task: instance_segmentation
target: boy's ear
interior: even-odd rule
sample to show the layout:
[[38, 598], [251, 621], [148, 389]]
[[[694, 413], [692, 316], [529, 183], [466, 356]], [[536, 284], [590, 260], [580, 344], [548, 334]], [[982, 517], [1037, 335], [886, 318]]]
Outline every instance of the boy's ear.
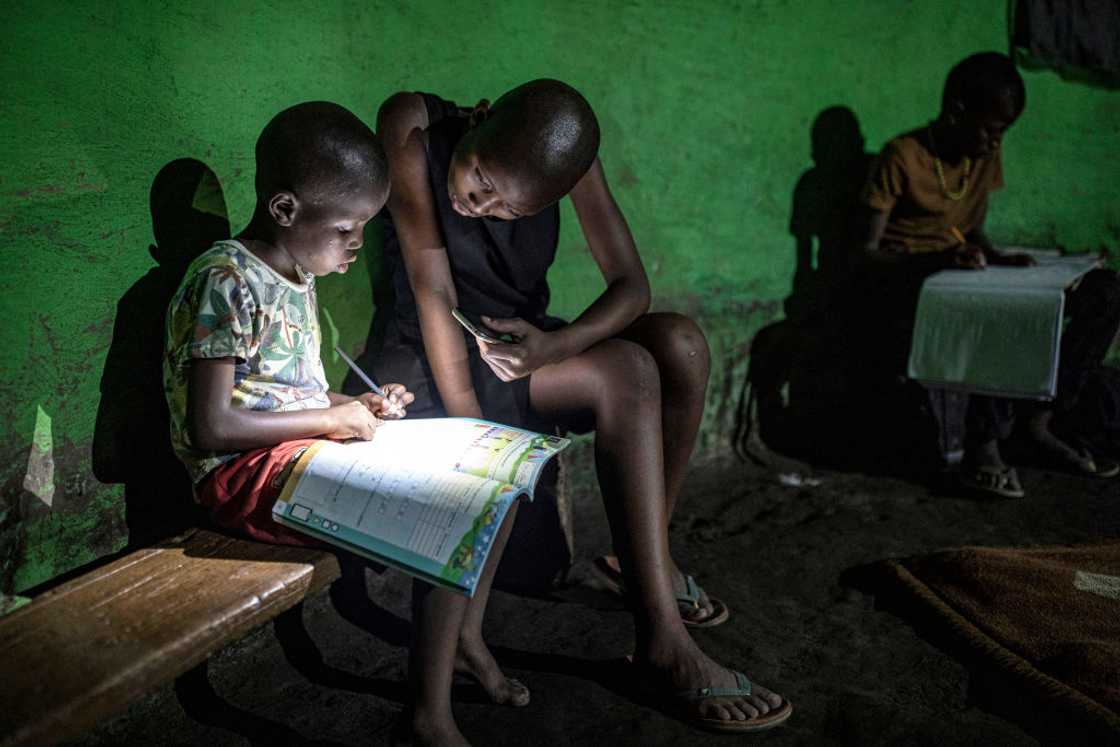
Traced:
[[949, 124], [957, 124], [962, 120], [966, 110], [964, 103], [960, 98], [950, 100], [946, 113]]
[[274, 221], [279, 225], [283, 227], [291, 227], [299, 208], [299, 204], [298, 200], [293, 193], [286, 191], [281, 191], [274, 194], [270, 199], [268, 203], [268, 210]]
[[480, 99], [471, 111], [469, 118], [469, 126], [473, 128], [477, 126], [486, 120], [489, 114], [490, 102], [486, 99]]

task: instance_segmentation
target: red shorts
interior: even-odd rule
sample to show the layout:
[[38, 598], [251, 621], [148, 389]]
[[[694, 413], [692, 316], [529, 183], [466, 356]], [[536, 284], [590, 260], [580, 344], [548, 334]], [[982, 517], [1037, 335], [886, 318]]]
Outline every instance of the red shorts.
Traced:
[[271, 510], [282, 491], [288, 473], [286, 469], [299, 454], [319, 439], [299, 439], [242, 453], [211, 471], [195, 488], [196, 499], [208, 512], [212, 521], [221, 527], [260, 541], [276, 544], [323, 547], [323, 543], [273, 521]]

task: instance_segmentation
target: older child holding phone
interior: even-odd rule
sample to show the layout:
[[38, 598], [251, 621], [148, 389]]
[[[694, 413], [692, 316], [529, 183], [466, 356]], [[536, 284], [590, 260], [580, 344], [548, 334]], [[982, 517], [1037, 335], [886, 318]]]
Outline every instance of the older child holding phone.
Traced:
[[[674, 711], [693, 724], [718, 731], [753, 731], [777, 725], [792, 713], [788, 701], [712, 660], [692, 641], [684, 625], [725, 621], [727, 609], [704, 594], [674, 563], [668, 548], [668, 523], [680, 490], [701, 418], [709, 369], [709, 351], [698, 325], [678, 314], [648, 314], [650, 287], [625, 219], [612, 197], [597, 153], [600, 135], [596, 118], [584, 96], [560, 81], [538, 80], [517, 87], [490, 105], [485, 100], [469, 111], [430, 94], [402, 93], [390, 97], [379, 110], [378, 129], [385, 142], [393, 182], [385, 252], [397, 299], [382, 346], [370, 353], [379, 378], [415, 382], [416, 412], [487, 418], [517, 425], [551, 422], [573, 431], [595, 430], [598, 475], [637, 630], [636, 669]], [[548, 315], [547, 273], [556, 253], [559, 225], [558, 200], [569, 194], [606, 288], [570, 325]], [[457, 307], [477, 314], [492, 331], [514, 335], [515, 342], [493, 342], [464, 335], [451, 313]]]

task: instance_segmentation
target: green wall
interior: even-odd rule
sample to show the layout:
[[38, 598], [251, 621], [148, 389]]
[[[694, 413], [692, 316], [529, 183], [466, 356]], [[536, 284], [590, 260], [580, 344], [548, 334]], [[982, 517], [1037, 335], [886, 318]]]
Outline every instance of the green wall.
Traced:
[[[709, 332], [716, 360], [705, 444], [712, 444], [726, 429], [743, 370], [743, 353], [753, 331], [778, 316], [794, 270], [794, 242], [788, 230], [792, 189], [810, 161], [809, 126], [823, 108], [842, 104], [857, 114], [870, 149], [934, 115], [944, 74], [953, 63], [973, 50], [1006, 48], [1005, 0], [916, 2], [894, 0], [707, 2], [342, 3], [195, 2], [14, 3], [5, 14], [0, 61], [0, 227], [6, 259], [0, 282], [3, 316], [0, 369], [4, 417], [0, 435], [0, 592], [19, 592], [115, 549], [124, 542], [122, 490], [100, 484], [91, 473], [90, 446], [117, 300], [153, 266], [148, 192], [161, 166], [187, 156], [208, 163], [221, 181], [234, 231], [246, 222], [252, 207], [252, 147], [259, 130], [275, 111], [304, 99], [333, 99], [371, 121], [381, 99], [399, 89], [434, 90], [466, 104], [539, 76], [562, 78], [581, 89], [599, 112], [603, 128], [602, 161], [643, 253], [659, 306], [694, 313]], [[1064, 82], [1050, 73], [1028, 73], [1028, 111], [1004, 142], [1008, 189], [993, 203], [990, 234], [1008, 242], [1093, 249], [1120, 245], [1116, 155], [1120, 150], [1120, 95]], [[557, 313], [572, 316], [596, 294], [601, 283], [567, 206], [561, 249], [551, 276]], [[373, 308], [366, 274], [325, 279], [322, 295], [346, 347], [360, 349]], [[55, 490], [50, 508], [23, 487], [40, 408], [49, 419]], [[342, 372], [334, 360], [327, 362], [335, 382]]]

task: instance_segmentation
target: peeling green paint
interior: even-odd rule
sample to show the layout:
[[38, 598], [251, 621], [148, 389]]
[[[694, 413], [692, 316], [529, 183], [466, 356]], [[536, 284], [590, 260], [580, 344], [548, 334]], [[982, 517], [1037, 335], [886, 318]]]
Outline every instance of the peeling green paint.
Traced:
[[0, 593], [0, 617], [16, 610], [30, 602], [30, 598], [18, 596], [10, 596]]
[[[179, 4], [131, 0], [87, 5], [45, 1], [7, 7], [0, 70], [5, 88], [0, 118], [0, 230], [10, 259], [1, 277], [0, 390], [6, 415], [0, 433], [0, 592], [18, 592], [120, 547], [124, 540], [123, 490], [93, 479], [90, 452], [116, 304], [154, 268], [148, 192], [158, 170], [176, 158], [193, 157], [213, 168], [219, 181], [195, 192], [195, 210], [228, 216], [237, 231], [253, 209], [253, 144], [263, 124], [282, 107], [311, 98], [337, 101], [372, 122], [379, 102], [395, 90], [432, 90], [465, 103], [496, 95], [529, 78], [558, 77], [578, 86], [601, 114], [602, 162], [649, 268], [656, 307], [694, 314], [710, 336], [714, 365], [702, 445], [722, 439], [753, 331], [779, 316], [795, 267], [795, 245], [789, 230], [791, 196], [800, 175], [812, 167], [809, 130], [816, 115], [830, 106], [847, 106], [859, 120], [869, 150], [935, 115], [943, 77], [952, 64], [974, 50], [1007, 48], [1005, 0], [885, 3], [881, 0], [625, 3], [574, 0], [564, 3], [256, 3], [251, 10], [213, 0]], [[990, 234], [1005, 242], [1095, 250], [1120, 246], [1115, 154], [1120, 151], [1120, 94], [1062, 81], [1052, 73], [1027, 72], [1028, 109], [1004, 142], [1007, 189], [992, 201]], [[603, 285], [566, 202], [560, 251], [551, 275], [554, 314], [575, 316]], [[347, 275], [323, 279], [319, 296], [345, 349], [360, 348], [373, 315], [371, 257]], [[22, 488], [40, 403], [52, 418], [56, 492], [53, 512]], [[327, 372], [334, 384], [344, 375], [343, 363], [327, 358]]]
[[37, 412], [34, 434], [23, 485], [26, 490], [49, 506], [52, 504], [55, 490], [53, 451], [53, 438], [51, 428], [51, 419], [40, 405]]

